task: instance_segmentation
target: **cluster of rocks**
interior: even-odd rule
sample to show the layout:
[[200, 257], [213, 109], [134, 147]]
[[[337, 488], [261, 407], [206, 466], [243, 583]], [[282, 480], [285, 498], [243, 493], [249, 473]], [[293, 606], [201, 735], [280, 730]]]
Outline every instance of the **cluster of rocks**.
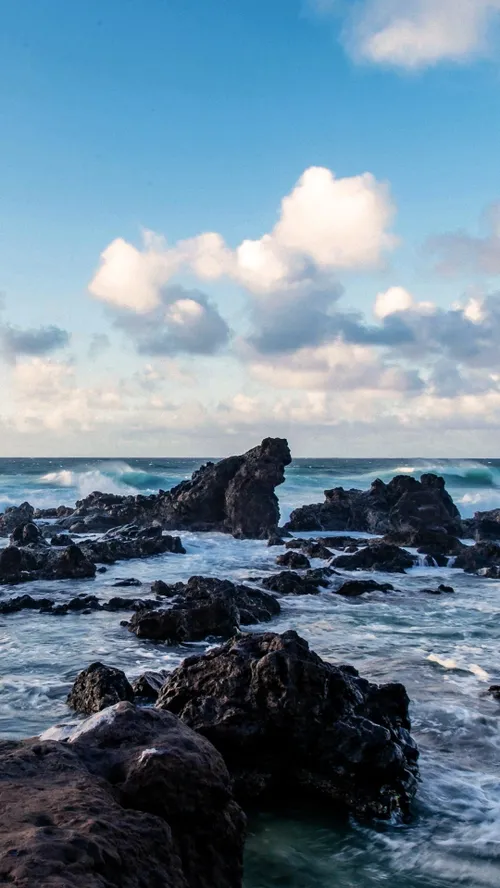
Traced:
[[16, 525], [11, 534], [9, 546], [0, 551], [0, 582], [13, 584], [38, 579], [46, 580], [91, 578], [95, 576], [97, 564], [111, 564], [119, 560], [140, 558], [167, 553], [184, 554], [185, 550], [179, 537], [165, 535], [160, 527], [141, 528], [131, 525], [108, 533], [98, 540], [85, 540], [76, 545], [69, 536], [54, 535], [48, 541], [38, 526], [32, 522]]
[[387, 484], [378, 479], [372, 483], [370, 489], [366, 491], [337, 488], [325, 491], [325, 503], [300, 507], [293, 511], [285, 528], [292, 531], [311, 530], [336, 531], [351, 530], [384, 534], [394, 531], [405, 531], [428, 529], [459, 535], [462, 530], [460, 514], [446, 490], [443, 478], [433, 474], [423, 474], [420, 481], [408, 475], [397, 475]]
[[236, 634], [241, 626], [269, 621], [280, 613], [280, 605], [275, 597], [262, 590], [243, 585], [236, 585], [230, 581], [204, 577], [191, 577], [188, 582], [171, 585], [155, 583], [152, 589], [163, 596], [176, 599], [170, 607], [137, 611], [128, 624], [128, 629], [140, 638], [177, 643], [204, 640], [211, 637], [228, 638]]
[[243, 805], [268, 804], [290, 800], [296, 805], [307, 801], [330, 805], [333, 811], [348, 811], [359, 817], [391, 817], [394, 813], [406, 818], [416, 786], [418, 752], [409, 732], [408, 699], [403, 685], [391, 684], [379, 687], [360, 677], [355, 668], [325, 662], [293, 631], [282, 634], [269, 633], [242, 635], [205, 654], [188, 658], [179, 668], [167, 675], [142, 678], [133, 687], [122, 672], [96, 663], [78, 675], [67, 702], [81, 713], [95, 712], [119, 700], [134, 701], [146, 683], [148, 700], [156, 699], [156, 709], [170, 711], [212, 743], [223, 756], [232, 777], [236, 799]]

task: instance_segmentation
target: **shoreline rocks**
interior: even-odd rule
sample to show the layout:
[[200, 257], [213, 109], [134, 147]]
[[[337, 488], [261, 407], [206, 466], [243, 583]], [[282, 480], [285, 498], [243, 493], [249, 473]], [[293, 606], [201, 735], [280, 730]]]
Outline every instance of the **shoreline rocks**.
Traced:
[[45, 738], [58, 732], [50, 731], [39, 739], [0, 743], [0, 874], [4, 882], [31, 888], [142, 888], [146, 885], [179, 888], [241, 888], [245, 817], [233, 798], [230, 777], [221, 756], [207, 740], [167, 712], [136, 708], [131, 703], [120, 703], [81, 723], [64, 743]]
[[338, 488], [326, 490], [324, 503], [303, 506], [293, 511], [284, 529], [288, 531], [353, 531], [385, 534], [394, 531], [416, 531], [422, 529], [458, 535], [463, 531], [459, 512], [445, 488], [444, 479], [434, 474], [423, 474], [420, 481], [408, 475], [397, 475], [387, 484], [377, 478], [367, 491]]
[[213, 743], [223, 756], [234, 781], [235, 797], [243, 804], [267, 804], [279, 801], [326, 803], [333, 811], [347, 811], [361, 818], [389, 818], [396, 814], [406, 820], [418, 780], [418, 750], [409, 733], [408, 698], [402, 684], [374, 685], [363, 679], [353, 667], [326, 663], [293, 630], [280, 635], [273, 633], [243, 635], [206, 654], [190, 657], [168, 676], [157, 701], [157, 709], [171, 711]]

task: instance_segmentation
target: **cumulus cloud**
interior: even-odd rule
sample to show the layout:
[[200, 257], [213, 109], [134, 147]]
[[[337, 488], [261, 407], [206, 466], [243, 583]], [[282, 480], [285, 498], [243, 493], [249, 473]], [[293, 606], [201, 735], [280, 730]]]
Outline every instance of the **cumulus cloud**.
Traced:
[[477, 236], [461, 230], [436, 236], [428, 240], [426, 245], [427, 251], [437, 257], [437, 270], [444, 275], [454, 275], [465, 271], [481, 275], [494, 276], [500, 275], [500, 203], [495, 203], [485, 211], [483, 219], [485, 234]]
[[3, 323], [0, 327], [0, 352], [7, 361], [14, 362], [21, 356], [42, 356], [67, 347], [70, 341], [70, 336], [68, 332], [56, 326], [49, 326], [36, 328], [24, 329]]
[[204, 355], [211, 355], [217, 352], [228, 342], [230, 334], [229, 327], [207, 295], [198, 290], [188, 290], [180, 286], [169, 286], [162, 289], [158, 295], [159, 302], [154, 308], [137, 314], [123, 311], [116, 313], [115, 324], [130, 336], [135, 343], [139, 353], [152, 356], [173, 355], [181, 353]]
[[356, 6], [346, 25], [346, 43], [354, 57], [374, 63], [413, 70], [428, 67], [444, 61], [463, 62], [473, 57], [487, 52], [489, 32], [493, 29], [500, 12], [500, 0], [361, 0]]
[[389, 231], [395, 211], [387, 184], [380, 182], [370, 173], [338, 179], [328, 168], [312, 167], [305, 171], [291, 192], [282, 200], [279, 218], [273, 229], [256, 240], [245, 239], [232, 251], [219, 233], [208, 232], [170, 246], [163, 238], [150, 232], [144, 232], [142, 250], [118, 237], [102, 252], [100, 265], [89, 285], [89, 290], [94, 297], [115, 307], [131, 310], [138, 314], [150, 312], [160, 304], [162, 292], [168, 282], [181, 270], [193, 273], [200, 279], [213, 280], [228, 277], [255, 293], [263, 294], [288, 287], [310, 275], [312, 269], [323, 274], [348, 269], [370, 268], [378, 265], [386, 252], [395, 247], [396, 239]]

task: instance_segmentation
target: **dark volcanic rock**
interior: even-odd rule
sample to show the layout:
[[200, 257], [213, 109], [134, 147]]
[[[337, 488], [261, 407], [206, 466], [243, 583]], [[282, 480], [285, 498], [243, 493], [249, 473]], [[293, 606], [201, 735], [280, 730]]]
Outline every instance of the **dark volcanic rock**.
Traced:
[[77, 503], [74, 513], [61, 524], [68, 529], [81, 533], [104, 530], [133, 522], [142, 526], [156, 522], [167, 530], [221, 531], [233, 534], [236, 538], [255, 538], [266, 539], [278, 531], [279, 507], [274, 488], [284, 482], [284, 469], [292, 461], [288, 445], [285, 439], [267, 438], [261, 444], [246, 453], [203, 466], [194, 473], [191, 480], [182, 482], [168, 492], [162, 491], [152, 496], [120, 496], [96, 493]]
[[98, 712], [121, 701], [133, 702], [134, 698], [134, 692], [123, 671], [103, 664], [99, 662], [94, 662], [86, 669], [79, 673], [67, 698], [68, 705], [77, 712], [86, 715]]
[[135, 578], [123, 578], [117, 580], [113, 583], [113, 587], [127, 588], [128, 587], [138, 587], [142, 586], [142, 582]]
[[326, 560], [330, 560], [333, 556], [334, 553], [326, 546], [322, 540], [312, 539], [313, 540], [297, 539], [292, 539], [285, 544], [287, 549], [299, 550], [310, 558], [316, 558]]
[[332, 531], [347, 530], [366, 531], [372, 533], [388, 533], [392, 531], [430, 530], [458, 535], [463, 531], [459, 512], [445, 488], [444, 479], [432, 474], [424, 474], [419, 481], [407, 475], [396, 476], [388, 484], [376, 479], [368, 491], [336, 489], [325, 491], [325, 503], [305, 506], [293, 511], [285, 528], [292, 531], [311, 530], [328, 530]]
[[67, 743], [42, 740], [0, 744], [0, 880], [23, 888], [179, 888], [240, 888], [245, 820], [232, 796], [230, 778], [220, 754], [210, 744], [169, 713], [137, 709], [124, 702], [83, 723]]
[[0, 614], [5, 615], [19, 612], [26, 609], [43, 611], [50, 610], [53, 606], [55, 602], [51, 599], [36, 599], [29, 595], [23, 595], [0, 602]]
[[391, 584], [385, 583], [380, 584], [371, 580], [351, 580], [345, 582], [339, 587], [332, 590], [337, 594], [349, 597], [355, 597], [374, 591], [381, 591], [386, 592], [395, 590]]
[[276, 563], [281, 566], [296, 570], [305, 569], [309, 569], [311, 566], [309, 559], [302, 553], [292, 550], [288, 550], [288, 551], [278, 556], [276, 560]]
[[96, 572], [95, 564], [89, 561], [79, 547], [72, 545], [62, 549], [53, 549], [44, 543], [41, 545], [31, 544], [22, 547], [10, 546], [0, 552], [0, 582], [17, 583], [40, 579], [78, 579], [94, 577]]
[[375, 570], [389, 572], [403, 572], [414, 565], [414, 559], [408, 552], [398, 547], [384, 543], [370, 544], [354, 554], [337, 556], [332, 563], [334, 567], [346, 570]]
[[417, 549], [419, 553], [434, 555], [436, 552], [446, 556], [453, 556], [459, 554], [464, 548], [464, 544], [457, 538], [449, 534], [423, 530], [417, 531], [406, 531], [392, 532], [384, 536], [382, 541], [389, 544]]
[[34, 515], [34, 509], [27, 501], [18, 507], [10, 507], [2, 514], [0, 514], [0, 536], [8, 536], [14, 531], [17, 526], [32, 522]]
[[485, 542], [476, 543], [474, 546], [466, 546], [456, 558], [453, 566], [457, 568], [462, 568], [465, 572], [475, 573], [483, 569], [493, 569], [492, 577], [494, 576], [496, 568], [500, 567], [500, 545], [493, 542]]
[[73, 540], [70, 535], [66, 534], [57, 534], [50, 537], [50, 545], [57, 547], [64, 547], [73, 544]]
[[492, 509], [494, 510], [476, 512], [472, 519], [467, 519], [462, 522], [463, 526], [463, 536], [473, 538], [477, 541], [500, 540], [500, 509]]
[[158, 672], [148, 671], [144, 673], [132, 682], [132, 687], [135, 697], [145, 701], [152, 702], [156, 701], [163, 685], [168, 677], [168, 673], [165, 669]]
[[118, 560], [123, 560], [147, 557], [166, 553], [185, 554], [180, 538], [163, 534], [161, 527], [153, 526], [141, 529], [135, 524], [106, 533], [100, 540], [82, 542], [80, 546], [88, 559], [96, 563], [111, 564]]
[[28, 522], [17, 526], [12, 533], [10, 537], [10, 545], [21, 547], [28, 546], [46, 545], [45, 541], [39, 528], [33, 522]]
[[496, 699], [500, 701], [500, 685], [493, 685], [489, 687], [488, 692], [491, 695]]
[[409, 733], [408, 698], [403, 685], [394, 684], [378, 687], [361, 678], [354, 668], [323, 662], [294, 631], [283, 634], [244, 635], [202, 656], [190, 657], [169, 676], [159, 696], [157, 708], [170, 710], [211, 741], [223, 755], [233, 778], [236, 797], [242, 801], [293, 803], [307, 802], [328, 804], [335, 810], [347, 810], [361, 817], [388, 817], [398, 813], [408, 817], [410, 802], [416, 787], [418, 753]]
[[191, 577], [187, 584], [177, 583], [171, 588], [177, 597], [174, 604], [169, 608], [146, 613], [137, 613], [131, 620], [128, 628], [140, 638], [167, 641], [172, 643], [201, 640], [211, 636], [226, 638], [230, 637], [238, 631], [239, 626], [268, 621], [280, 613], [280, 606], [274, 597], [256, 589], [213, 578], [199, 577]]
[[288, 595], [303, 595], [318, 594], [320, 583], [312, 578], [300, 575], [292, 571], [283, 571], [281, 573], [263, 578], [261, 582], [265, 588], [278, 594], [283, 596]]

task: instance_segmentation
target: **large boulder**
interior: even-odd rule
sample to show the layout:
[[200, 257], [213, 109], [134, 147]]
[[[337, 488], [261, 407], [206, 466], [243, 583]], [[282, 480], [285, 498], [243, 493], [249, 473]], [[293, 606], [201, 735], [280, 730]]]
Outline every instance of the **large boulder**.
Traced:
[[276, 563], [280, 566], [295, 570], [309, 569], [311, 566], [310, 562], [306, 555], [303, 554], [292, 549], [287, 551], [276, 558]]
[[402, 573], [414, 565], [414, 558], [409, 552], [397, 546], [385, 543], [373, 543], [355, 553], [337, 556], [332, 563], [334, 567], [346, 570], [373, 570], [398, 573]]
[[477, 541], [500, 540], [500, 509], [494, 509], [492, 510], [476, 512], [472, 519], [467, 519], [463, 521], [463, 536], [469, 538], [473, 538]]
[[[121, 703], [83, 722], [64, 743], [46, 739], [0, 744], [0, 881], [25, 888], [180, 888], [241, 888], [245, 818], [232, 797], [230, 777], [219, 753], [206, 741], [169, 713], [137, 709], [129, 703]], [[57, 730], [46, 733], [57, 736]]]
[[134, 702], [134, 692], [123, 671], [95, 661], [78, 675], [67, 698], [68, 705], [78, 713], [89, 715], [100, 711], [121, 701]]
[[303, 506], [293, 511], [285, 528], [290, 531], [320, 530], [331, 531], [351, 530], [385, 534], [394, 531], [430, 530], [458, 535], [463, 531], [459, 512], [445, 488], [444, 479], [434, 474], [423, 474], [420, 481], [408, 475], [395, 476], [387, 485], [378, 478], [367, 491], [337, 489], [325, 490], [325, 503]]
[[280, 573], [265, 577], [261, 581], [262, 585], [267, 589], [281, 596], [290, 595], [303, 595], [318, 594], [320, 585], [328, 586], [326, 580], [318, 582], [316, 579], [306, 576], [300, 575], [293, 571], [282, 571]]
[[394, 815], [408, 816], [410, 803], [416, 789], [418, 752], [409, 732], [408, 697], [401, 684], [377, 686], [360, 677], [354, 668], [325, 662], [309, 649], [307, 642], [292, 631], [279, 635], [270, 633], [245, 635], [201, 656], [190, 657], [168, 677], [158, 699], [157, 708], [171, 711], [213, 743], [223, 756], [233, 778], [236, 797], [245, 804], [250, 802], [326, 804], [336, 811], [348, 811], [361, 817], [389, 818]]
[[156, 522], [165, 530], [219, 531], [233, 534], [236, 538], [249, 538], [266, 539], [276, 533], [279, 520], [279, 506], [275, 488], [283, 482], [285, 467], [292, 461], [287, 440], [268, 437], [258, 446], [240, 456], [233, 456], [215, 463], [208, 463], [195, 472], [190, 480], [184, 481], [169, 491], [160, 491], [156, 495], [120, 496], [95, 492], [77, 503], [75, 511], [59, 525], [74, 532], [102, 531], [130, 523], [146, 526]]

